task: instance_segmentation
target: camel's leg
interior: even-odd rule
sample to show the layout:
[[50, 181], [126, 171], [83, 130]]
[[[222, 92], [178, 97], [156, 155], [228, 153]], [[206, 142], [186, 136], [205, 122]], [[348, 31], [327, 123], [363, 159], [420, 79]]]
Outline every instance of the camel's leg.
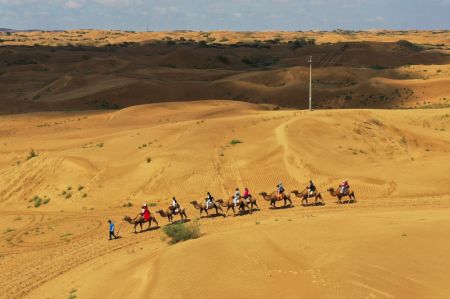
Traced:
[[137, 233], [136, 229], [137, 223], [135, 223], [134, 228], [135, 233]]

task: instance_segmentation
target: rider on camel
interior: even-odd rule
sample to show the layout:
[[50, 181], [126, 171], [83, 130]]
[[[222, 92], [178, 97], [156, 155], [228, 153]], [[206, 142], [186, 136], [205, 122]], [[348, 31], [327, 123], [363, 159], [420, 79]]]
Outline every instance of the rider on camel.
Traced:
[[144, 217], [145, 221], [149, 221], [150, 220], [150, 216], [151, 216], [150, 212], [146, 203], [144, 203], [142, 207], [140, 215]]
[[240, 193], [239, 188], [236, 188], [233, 201], [234, 202], [234, 206], [236, 207], [241, 197]]
[[176, 212], [176, 211], [179, 207], [179, 205], [175, 197], [173, 197], [172, 203], [171, 207], [174, 212]]
[[214, 206], [214, 197], [209, 193], [211, 192], [207, 192], [207, 197], [206, 195], [205, 201], [206, 209], [210, 209], [209, 208]]
[[283, 194], [285, 190], [281, 181], [280, 181], [278, 185], [277, 186], [277, 196], [280, 200], [283, 199], [284, 194]]
[[348, 191], [350, 187], [350, 186], [347, 179], [346, 179], [339, 185], [340, 189], [340, 193], [343, 195], [345, 195]]
[[316, 187], [312, 180], [310, 180], [308, 189], [309, 193], [309, 195], [315, 194], [313, 193], [316, 192]]
[[246, 199], [250, 197], [251, 197], [251, 196], [247, 187], [244, 188], [243, 198]]

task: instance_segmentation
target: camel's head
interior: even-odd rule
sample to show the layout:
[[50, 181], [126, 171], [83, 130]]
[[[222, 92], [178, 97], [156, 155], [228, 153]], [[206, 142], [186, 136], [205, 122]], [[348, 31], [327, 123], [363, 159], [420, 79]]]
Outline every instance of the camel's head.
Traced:
[[126, 221], [131, 221], [131, 217], [127, 216], [124, 216], [123, 220]]
[[300, 192], [297, 190], [293, 190], [290, 192], [295, 194]]
[[332, 192], [334, 192], [334, 188], [331, 187], [327, 189], [327, 191]]
[[192, 204], [197, 204], [197, 201], [194, 200], [194, 201], [189, 202]]
[[216, 202], [221, 203], [223, 203], [223, 199], [217, 199]]
[[265, 196], [268, 194], [265, 192], [260, 192], [259, 195]]
[[156, 213], [162, 213], [164, 211], [160, 209], [161, 210], [157, 210]]

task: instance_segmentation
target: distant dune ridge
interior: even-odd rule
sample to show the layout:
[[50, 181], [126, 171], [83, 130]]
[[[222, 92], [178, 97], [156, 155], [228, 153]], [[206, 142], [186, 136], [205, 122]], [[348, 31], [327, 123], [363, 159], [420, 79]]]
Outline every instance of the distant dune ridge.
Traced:
[[307, 108], [308, 88], [308, 76], [307, 57], [313, 55], [313, 95], [315, 108], [393, 108], [448, 107], [450, 102], [450, 32], [445, 30], [425, 31], [352, 31], [338, 30], [331, 32], [231, 32], [227, 31], [197, 32], [193, 31], [149, 32], [75, 30], [56, 32], [14, 32], [0, 36], [0, 113], [17, 113], [30, 111], [116, 109], [138, 104], [172, 101], [185, 101], [215, 99], [226, 99], [273, 104], [285, 107]]

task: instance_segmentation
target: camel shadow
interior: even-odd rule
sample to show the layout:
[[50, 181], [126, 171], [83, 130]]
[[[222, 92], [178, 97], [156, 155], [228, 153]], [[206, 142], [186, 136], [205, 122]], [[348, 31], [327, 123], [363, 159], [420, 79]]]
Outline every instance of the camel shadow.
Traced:
[[219, 213], [215, 214], [203, 215], [199, 218], [201, 219], [206, 218], [212, 218], [221, 217], [225, 217], [225, 214]]
[[136, 231], [136, 232], [133, 231], [134, 234], [138, 234], [143, 233], [150, 231], [156, 230], [160, 228], [160, 226], [155, 226], [157, 227], [152, 227], [145, 229], [144, 229], [140, 231]]
[[356, 204], [358, 202], [355, 200], [350, 200], [352, 201], [348, 200], [345, 200], [341, 201], [341, 203], [338, 202], [340, 201], [335, 201], [335, 203], [340, 204]]
[[311, 203], [303, 204], [302, 205], [303, 207], [318, 206], [323, 206], [326, 204], [322, 202], [316, 202], [318, 203], [312, 202]]
[[277, 207], [276, 206], [274, 207], [272, 206], [268, 209], [276, 210], [285, 209], [289, 209], [294, 207], [294, 205], [290, 204], [292, 205], [281, 206]]

